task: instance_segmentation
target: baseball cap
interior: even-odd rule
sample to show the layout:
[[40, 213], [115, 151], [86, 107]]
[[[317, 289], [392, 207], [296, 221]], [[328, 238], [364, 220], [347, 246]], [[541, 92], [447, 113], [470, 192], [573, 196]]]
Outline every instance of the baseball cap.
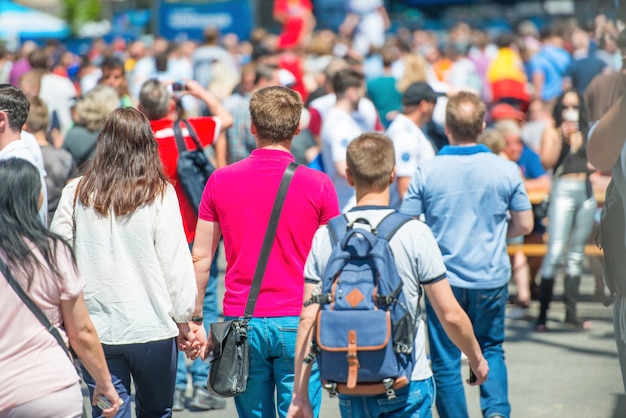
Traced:
[[524, 121], [525, 117], [524, 113], [507, 103], [501, 103], [494, 106], [491, 111], [491, 117], [492, 121], [495, 121], [503, 119], [511, 119], [519, 121]]
[[428, 83], [422, 82], [417, 82], [410, 85], [405, 91], [403, 96], [402, 101], [405, 106], [410, 105], [414, 105], [418, 104], [422, 101], [427, 101], [432, 102], [436, 101], [438, 97], [445, 96], [445, 93], [436, 92], [432, 89]]

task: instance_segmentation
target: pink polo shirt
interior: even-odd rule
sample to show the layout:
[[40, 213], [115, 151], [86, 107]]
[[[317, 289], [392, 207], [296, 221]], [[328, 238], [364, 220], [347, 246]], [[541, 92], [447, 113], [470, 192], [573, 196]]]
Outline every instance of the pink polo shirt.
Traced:
[[[222, 231], [227, 265], [225, 277], [225, 293], [223, 307], [225, 316], [242, 316], [274, 202], [284, 170], [294, 158], [290, 153], [276, 150], [256, 149], [248, 158], [218, 170], [212, 175], [207, 183], [199, 210], [199, 218], [211, 222], [218, 222]], [[332, 183], [327, 175], [300, 165], [296, 171], [287, 194], [255, 310], [254, 317], [298, 316], [301, 312], [303, 293], [303, 269], [315, 231], [339, 213], [337, 196]]]

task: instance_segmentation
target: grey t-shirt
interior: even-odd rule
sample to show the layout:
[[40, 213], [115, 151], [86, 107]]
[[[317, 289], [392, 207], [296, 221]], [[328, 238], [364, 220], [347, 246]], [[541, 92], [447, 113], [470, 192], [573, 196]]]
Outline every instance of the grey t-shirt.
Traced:
[[48, 206], [49, 220], [51, 220], [57, 207], [62, 191], [66, 184], [72, 177], [76, 175], [76, 165], [73, 158], [68, 151], [62, 149], [58, 149], [52, 146], [42, 146], [41, 149], [47, 175], [45, 179], [48, 192]]
[[[393, 252], [398, 272], [403, 282], [403, 291], [414, 316], [419, 314], [419, 297], [421, 293], [420, 286], [424, 284], [430, 284], [442, 279], [447, 275], [442, 255], [435, 239], [429, 227], [425, 224], [417, 220], [412, 220], [401, 227], [390, 240], [390, 247]], [[325, 270], [331, 254], [332, 248], [328, 229], [324, 226], [317, 231], [313, 239], [312, 246], [305, 265], [304, 275], [306, 282], [321, 282]], [[415, 342], [416, 364], [411, 377], [414, 382], [426, 379], [432, 376], [425, 350], [425, 333], [423, 320], [420, 316]], [[376, 225], [393, 210], [383, 207], [357, 207], [345, 213], [350, 222], [358, 218], [367, 219], [371, 225]]]
[[76, 125], [70, 129], [66, 135], [62, 148], [68, 151], [72, 156], [78, 167], [91, 158], [95, 155], [95, 151], [97, 140], [100, 130], [94, 131], [90, 131], [83, 126]]

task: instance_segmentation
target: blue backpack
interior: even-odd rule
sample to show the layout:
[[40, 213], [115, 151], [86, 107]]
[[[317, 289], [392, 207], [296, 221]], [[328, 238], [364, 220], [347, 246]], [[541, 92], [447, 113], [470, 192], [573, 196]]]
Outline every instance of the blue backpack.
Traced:
[[[389, 243], [392, 236], [407, 222], [413, 218], [394, 211], [387, 216], [375, 227], [362, 217], [350, 223], [345, 216], [336, 217], [329, 222], [328, 227], [333, 249], [323, 276], [321, 293], [313, 297], [309, 303], [320, 303], [320, 309], [316, 322], [313, 346], [324, 387], [334, 396], [338, 393], [354, 395], [372, 395], [385, 393], [390, 400], [396, 397], [394, 391], [409, 384], [415, 361], [415, 353], [413, 349], [417, 328], [418, 315], [412, 317], [402, 290], [402, 285]], [[355, 227], [356, 223], [365, 224], [365, 228]]]

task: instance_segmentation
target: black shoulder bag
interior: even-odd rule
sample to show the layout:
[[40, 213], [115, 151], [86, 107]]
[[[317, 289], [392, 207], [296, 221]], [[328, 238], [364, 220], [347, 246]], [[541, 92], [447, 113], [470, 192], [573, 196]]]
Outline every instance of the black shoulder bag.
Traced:
[[11, 273], [6, 263], [0, 258], [0, 271], [5, 278], [24, 303], [47, 330], [54, 337], [57, 342], [64, 350], [72, 363], [75, 366], [73, 357], [68, 347], [65, 343], [58, 329], [51, 323], [47, 317], [34, 301], [27, 295]]
[[[195, 130], [186, 118], [174, 121], [173, 127], [174, 135], [179, 154], [177, 162], [177, 177], [189, 202], [197, 213], [205, 186], [207, 181], [210, 176], [216, 169], [207, 157], [198, 138]], [[187, 149], [182, 133], [180, 125], [181, 122], [185, 124], [190, 137], [195, 144], [195, 149], [191, 150]]]
[[286, 169], [282, 178], [277, 196], [275, 200], [252, 282], [243, 318], [210, 324], [210, 336], [215, 345], [213, 350], [208, 385], [209, 390], [215, 395], [221, 397], [232, 397], [245, 392], [249, 371], [249, 353], [247, 337], [248, 323], [253, 316], [261, 285], [275, 237], [278, 224], [288, 188], [297, 167], [297, 163], [291, 162]]

